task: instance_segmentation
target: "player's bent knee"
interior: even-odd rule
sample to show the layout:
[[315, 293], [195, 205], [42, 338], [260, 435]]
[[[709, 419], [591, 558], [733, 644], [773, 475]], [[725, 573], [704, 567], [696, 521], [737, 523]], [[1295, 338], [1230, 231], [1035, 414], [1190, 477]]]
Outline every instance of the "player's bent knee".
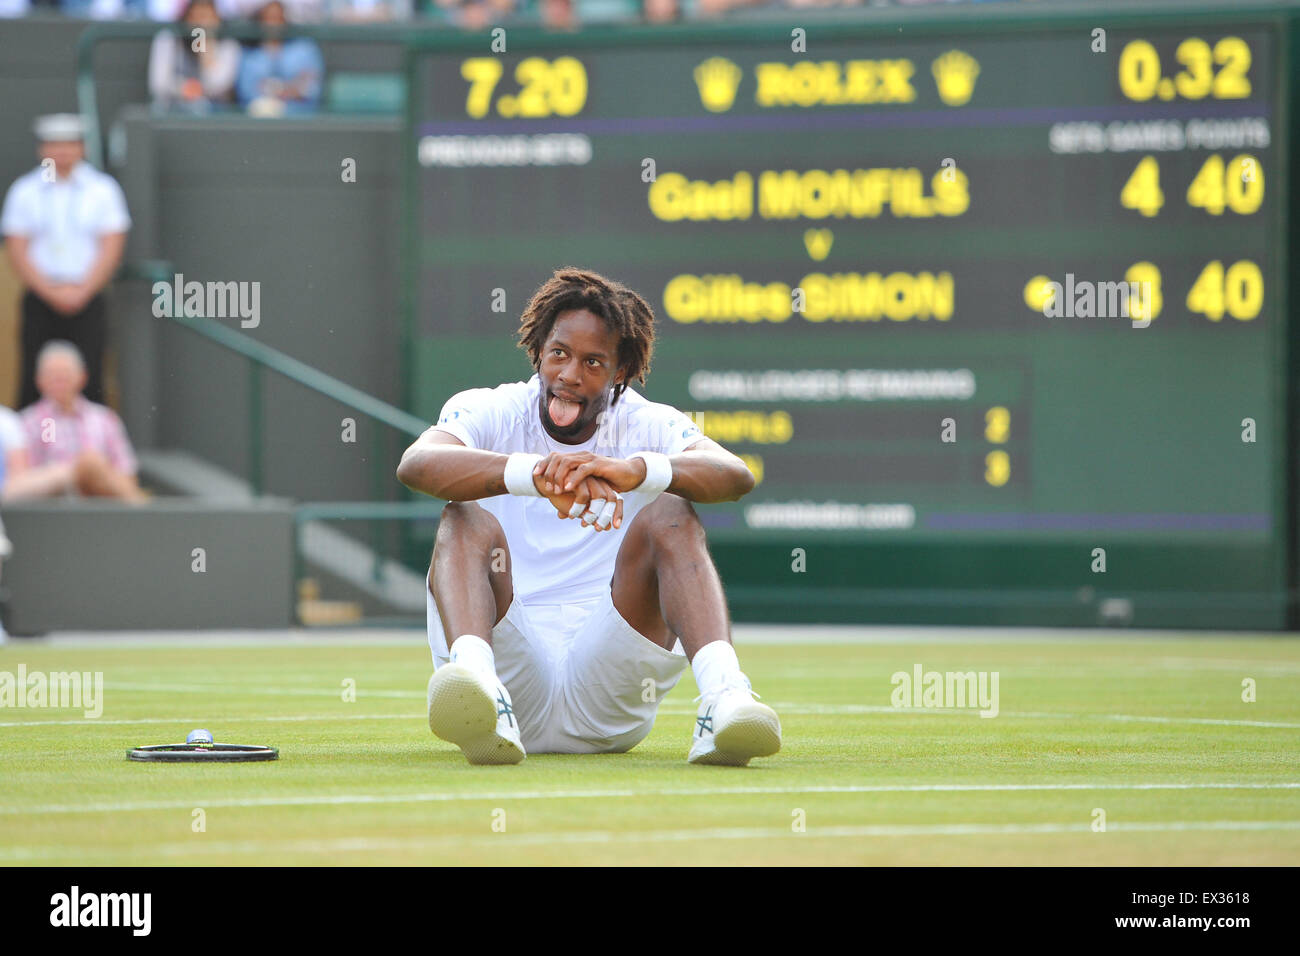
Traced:
[[691, 502], [682, 497], [663, 492], [642, 514], [648, 518], [646, 529], [653, 537], [676, 536], [702, 528], [702, 524]]
[[468, 501], [447, 501], [440, 514], [440, 525], [474, 520], [474, 512], [482, 510], [476, 503]]
[[454, 536], [457, 540], [464, 540], [468, 536], [476, 538], [481, 537], [483, 541], [504, 547], [506, 543], [504, 533], [495, 517], [473, 501], [454, 501], [446, 503], [441, 513], [435, 544], [448, 540]]

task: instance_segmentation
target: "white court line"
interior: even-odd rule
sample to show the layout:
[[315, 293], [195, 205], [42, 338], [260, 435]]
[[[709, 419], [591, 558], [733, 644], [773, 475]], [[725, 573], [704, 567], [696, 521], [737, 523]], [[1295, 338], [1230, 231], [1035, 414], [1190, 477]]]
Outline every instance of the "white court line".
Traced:
[[[1262, 721], [1236, 719], [1147, 715], [1002, 711], [997, 716], [1037, 719], [1106, 720], [1121, 722], [1300, 729], [1300, 722]], [[839, 715], [958, 716], [978, 717], [978, 708], [896, 707], [881, 705], [825, 705], [789, 702], [771, 702], [779, 714], [809, 716]], [[105, 725], [185, 723], [192, 719], [209, 720], [213, 718], [179, 718], [163, 718], [106, 720], [101, 718], [0, 722], [0, 727], [15, 727], [100, 724]], [[383, 715], [332, 715], [316, 717], [293, 716], [221, 717], [224, 722], [296, 722], [361, 719], [426, 719], [423, 713]], [[232, 692], [248, 690], [217, 685], [140, 685], [129, 688], [167, 692], [186, 689], [199, 689], [217, 692]], [[266, 686], [255, 692], [273, 695], [306, 696], [337, 696], [337, 690], [319, 691], [283, 690]], [[361, 696], [368, 694], [381, 698], [424, 699], [423, 693], [402, 691], [362, 691]], [[684, 707], [665, 702], [657, 713], [667, 716], [687, 716], [697, 713], [693, 706]], [[127, 685], [105, 685], [108, 689]], [[19, 708], [0, 708], [0, 712]]]
[[1153, 662], [1156, 666], [1168, 669], [1191, 670], [1238, 670], [1246, 674], [1251, 674], [1264, 667], [1276, 674], [1300, 674], [1300, 663], [1241, 659], [1197, 658], [1165, 657]]
[[1239, 720], [1230, 719], [1113, 714], [1072, 714], [1041, 712], [1006, 712], [1008, 716], [1033, 718], [1090, 719], [1101, 719], [1125, 722], [1139, 722], [1169, 724], [1186, 724], [1278, 728], [1295, 729], [1300, 728], [1300, 723], [1290, 722]]
[[[161, 685], [150, 683], [121, 682], [109, 679], [104, 683], [105, 691], [118, 689], [135, 691], [182, 692], [209, 692], [227, 694], [245, 693], [278, 696], [325, 696], [341, 699], [342, 687], [324, 688], [288, 688], [281, 685], [175, 684]], [[419, 691], [395, 690], [363, 690], [360, 695], [382, 698], [409, 699], [425, 699], [425, 693]]]
[[[1055, 834], [1093, 834], [1090, 823], [994, 824], [913, 824], [812, 827], [803, 833], [794, 833], [788, 828], [703, 828], [695, 830], [647, 831], [605, 831], [476, 835], [455, 835], [431, 838], [344, 838], [328, 840], [264, 841], [209, 841], [200, 837], [188, 842], [152, 845], [145, 853], [173, 857], [229, 853], [333, 853], [426, 850], [461, 846], [502, 848], [545, 845], [655, 843], [785, 838], [798, 842], [814, 839], [874, 838], [933, 836], [1001, 836]], [[1194, 821], [1108, 824], [1107, 834], [1213, 831], [1247, 832], [1290, 831], [1300, 829], [1300, 820], [1275, 821]], [[62, 856], [86, 857], [87, 847], [12, 847], [0, 849], [0, 860], [25, 861]], [[101, 856], [122, 856], [123, 850], [102, 848], [91, 851]]]
[[[1000, 710], [998, 716], [1044, 719], [1110, 720], [1128, 722], [1144, 722], [1174, 724], [1193, 724], [1300, 729], [1300, 722], [1257, 721], [1233, 719], [1090, 713], [1029, 712]], [[770, 705], [781, 714], [822, 715], [875, 714], [964, 716], [979, 717], [979, 708], [899, 707], [880, 705], [826, 705], [774, 702]], [[660, 714], [694, 714], [695, 710], [684, 710], [661, 706]]]
[[1, 722], [0, 728], [12, 727], [77, 725], [87, 726], [102, 725], [154, 725], [163, 724], [203, 726], [204, 721], [216, 724], [259, 722], [277, 723], [284, 722], [310, 722], [393, 719], [412, 720], [425, 720], [425, 714], [398, 713], [394, 714], [356, 714], [276, 716], [222, 716], [214, 719], [211, 714], [203, 718], [194, 717], [119, 719], [86, 718], [61, 720]]
[[[897, 793], [1039, 792], [1076, 791], [1287, 790], [1300, 789], [1300, 781], [1290, 782], [1112, 783], [1012, 784], [908, 784], [691, 788], [655, 788], [652, 792], [625, 789], [481, 792], [445, 793], [304, 795], [254, 798], [205, 799], [197, 801], [205, 808], [240, 808], [294, 806], [325, 806], [402, 803], [572, 799], [599, 799], [629, 797], [809, 794]], [[0, 815], [106, 813], [185, 809], [193, 809], [195, 800], [124, 803], [45, 805], [28, 807], [0, 806]]]
[[423, 629], [407, 628], [316, 629], [303, 628], [291, 630], [162, 630], [109, 632], [81, 631], [52, 632], [38, 637], [16, 639], [10, 646], [15, 651], [26, 648], [57, 648], [63, 650], [102, 650], [198, 647], [207, 649], [281, 647], [356, 647], [362, 649], [381, 647], [427, 647], [427, 634]]

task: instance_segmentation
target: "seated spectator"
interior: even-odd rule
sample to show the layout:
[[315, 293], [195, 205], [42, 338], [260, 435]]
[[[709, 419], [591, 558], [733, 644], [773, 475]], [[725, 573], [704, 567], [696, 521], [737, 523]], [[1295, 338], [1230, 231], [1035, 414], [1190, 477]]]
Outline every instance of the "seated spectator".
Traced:
[[412, 17], [413, 0], [324, 0], [331, 19], [338, 22], [358, 23], [396, 21], [405, 21]]
[[[155, 21], [173, 23], [180, 21], [183, 17], [187, 6], [187, 0], [142, 0], [147, 17]], [[247, 0], [215, 0], [215, 7], [221, 20], [226, 21], [246, 19], [246, 13], [252, 10]]]
[[174, 23], [179, 21], [183, 15], [187, 5], [183, 0], [147, 0], [146, 11], [149, 19], [160, 22]]
[[90, 401], [81, 394], [88, 378], [80, 352], [71, 343], [57, 340], [46, 344], [38, 356], [36, 380], [41, 399], [21, 411], [31, 469], [14, 477], [22, 480], [20, 490], [15, 496], [10, 489], [11, 480], [6, 480], [5, 497], [46, 497], [66, 494], [109, 497], [137, 503], [149, 500], [136, 481], [137, 464], [125, 427], [113, 409]]
[[642, 0], [642, 15], [644, 22], [652, 24], [660, 24], [678, 22], [681, 18], [681, 12], [678, 0]]
[[513, 15], [515, 11], [515, 0], [433, 0], [444, 18], [465, 31], [479, 31], [500, 23]]
[[541, 16], [543, 24], [546, 29], [560, 31], [572, 31], [578, 29], [578, 19], [575, 7], [574, 0], [540, 0]]
[[237, 86], [239, 101], [252, 115], [267, 116], [312, 112], [320, 105], [324, 67], [320, 49], [314, 41], [303, 37], [284, 39], [284, 29], [287, 22], [284, 5], [278, 0], [272, 0], [258, 11], [256, 18], [261, 25], [264, 39], [260, 45], [244, 52], [240, 66]]
[[189, 0], [182, 17], [184, 26], [179, 34], [169, 30], [160, 31], [154, 38], [150, 54], [149, 71], [150, 92], [156, 105], [202, 112], [231, 101], [238, 72], [241, 49], [236, 40], [219, 37], [221, 19], [212, 0]]
[[577, 10], [573, 8], [573, 0], [542, 0], [542, 24], [548, 30], [577, 30]]
[[[286, 16], [288, 21], [295, 24], [316, 23], [322, 22], [326, 17], [326, 10], [329, 0], [283, 0]], [[250, 15], [255, 16], [257, 9], [260, 5], [256, 0], [250, 0], [251, 5], [249, 11]]]
[[5, 406], [0, 406], [0, 502], [23, 497], [22, 491], [26, 480], [21, 477], [30, 471], [27, 453], [27, 435], [20, 414]]
[[59, 6], [61, 11], [65, 16], [84, 19], [111, 20], [123, 18], [126, 12], [126, 3], [122, 0], [59, 0]]
[[[15, 466], [20, 466], [25, 460], [25, 452], [26, 438], [20, 416], [8, 407], [0, 406], [0, 500], [4, 497], [9, 485], [9, 480], [14, 473]], [[0, 521], [0, 568], [3, 564], [3, 560], [12, 554], [12, 544], [6, 535], [2, 519]], [[2, 619], [0, 619], [0, 644], [4, 644], [8, 636]]]

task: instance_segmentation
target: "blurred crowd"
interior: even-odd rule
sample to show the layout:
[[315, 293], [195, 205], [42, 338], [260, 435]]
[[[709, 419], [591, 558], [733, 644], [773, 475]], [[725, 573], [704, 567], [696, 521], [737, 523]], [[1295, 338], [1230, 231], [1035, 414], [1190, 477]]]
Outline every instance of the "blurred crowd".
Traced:
[[[472, 29], [523, 19], [542, 22], [556, 29], [575, 28], [584, 23], [643, 21], [657, 23], [713, 17], [740, 9], [914, 6], [949, 3], [1022, 2], [1026, 0], [288, 0], [284, 5], [290, 23], [405, 21], [414, 18], [432, 19]], [[149, 19], [163, 23], [181, 20], [186, 0], [0, 0], [0, 16], [19, 16], [45, 11], [88, 19]], [[264, 0], [216, 0], [215, 8], [221, 20], [254, 20]]]
[[[0, 209], [0, 230], [10, 265], [22, 284], [19, 393], [16, 410], [0, 405], [0, 502], [78, 494], [140, 502], [146, 497], [137, 484], [135, 454], [120, 417], [104, 403], [103, 362], [107, 327], [104, 291], [120, 264], [131, 222], [122, 190], [116, 180], [84, 161], [84, 121], [74, 113], [39, 116], [34, 126], [39, 165], [9, 186]], [[0, 557], [7, 550], [0, 524]]]
[[[238, 108], [262, 117], [311, 112], [320, 107], [325, 63], [319, 46], [307, 37], [293, 35], [292, 25], [426, 21], [468, 30], [481, 30], [503, 23], [540, 24], [551, 30], [573, 30], [585, 25], [638, 22], [656, 24], [715, 18], [732, 13], [770, 9], [811, 9], [1014, 2], [1029, 0], [269, 0], [0, 0], [0, 18], [55, 12], [74, 17], [104, 20], [142, 20], [174, 25], [156, 34], [149, 59], [149, 85], [154, 104], [164, 109], [198, 112]], [[243, 42], [223, 35], [223, 24], [243, 23], [256, 28], [241, 32]]]
[[[14, 409], [0, 404], [0, 505], [31, 499], [90, 496], [141, 505], [150, 497], [138, 484], [136, 456], [121, 417], [104, 403], [103, 364], [107, 330], [105, 292], [121, 261], [131, 220], [120, 184], [85, 161], [85, 124], [77, 114], [52, 114], [37, 118], [34, 128], [39, 164], [8, 187], [0, 207], [0, 232], [9, 264], [22, 287], [18, 400]], [[0, 520], [0, 565], [14, 550]], [[7, 635], [0, 619], [0, 644]]]

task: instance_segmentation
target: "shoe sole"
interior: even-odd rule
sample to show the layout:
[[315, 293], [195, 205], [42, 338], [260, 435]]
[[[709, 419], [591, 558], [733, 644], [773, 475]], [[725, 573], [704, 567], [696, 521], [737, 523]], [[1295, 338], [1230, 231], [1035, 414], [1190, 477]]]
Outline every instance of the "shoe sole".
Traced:
[[449, 663], [435, 671], [428, 684], [428, 724], [434, 735], [459, 747], [471, 764], [517, 764], [527, 756], [518, 743], [497, 733], [497, 701], [467, 667]]
[[779, 719], [774, 710], [766, 705], [756, 702], [737, 710], [728, 724], [714, 735], [714, 749], [688, 762], [704, 765], [731, 766], [746, 766], [751, 759], [776, 754], [781, 747], [781, 733]]

